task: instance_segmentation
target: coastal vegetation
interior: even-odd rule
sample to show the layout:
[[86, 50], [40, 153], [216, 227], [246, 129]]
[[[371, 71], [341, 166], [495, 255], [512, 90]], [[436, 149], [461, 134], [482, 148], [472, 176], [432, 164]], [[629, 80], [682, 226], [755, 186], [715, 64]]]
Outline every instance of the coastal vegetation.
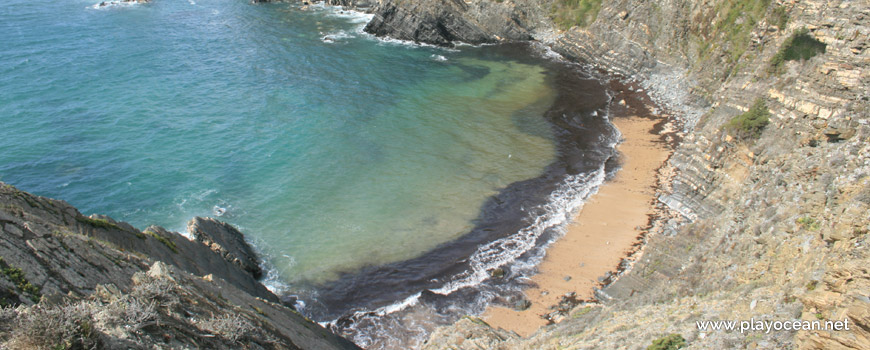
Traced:
[[601, 8], [602, 0], [558, 0], [553, 7], [551, 15], [555, 24], [562, 30], [567, 30], [574, 26], [585, 27], [594, 22]]
[[572, 317], [576, 319], [592, 311], [592, 307], [591, 306], [587, 306], [574, 313]]
[[816, 231], [820, 229], [821, 225], [818, 221], [811, 217], [802, 217], [797, 220], [797, 224], [801, 226], [803, 228], [812, 231]]
[[144, 230], [143, 233], [154, 238], [158, 241], [166, 246], [174, 253], [178, 253], [178, 250], [176, 244], [169, 239], [154, 232], [150, 230]]
[[[0, 259], [0, 274], [1, 274], [15, 285], [17, 289], [24, 293], [28, 298], [34, 302], [39, 302], [41, 298], [40, 288], [35, 286], [29, 282], [21, 269], [11, 265], [5, 261], [1, 256]], [[4, 299], [0, 299], [0, 302], [5, 303]], [[1, 307], [6, 305], [0, 305]]]
[[788, 37], [782, 45], [777, 53], [771, 60], [770, 71], [775, 74], [783, 73], [784, 69], [784, 65], [786, 61], [802, 60], [806, 60], [826, 51], [826, 44], [825, 44], [811, 36], [806, 28], [801, 28]]
[[733, 118], [726, 125], [726, 129], [735, 134], [738, 139], [753, 139], [759, 137], [764, 129], [769, 123], [770, 113], [764, 100], [759, 98], [748, 111]]
[[[739, 0], [737, 1], [724, 1], [720, 2], [706, 14], [714, 25], [705, 29], [702, 28], [699, 34], [702, 40], [699, 52], [702, 60], [709, 57], [717, 47], [717, 43], [722, 43], [722, 50], [726, 61], [730, 64], [735, 64], [748, 48], [751, 42], [751, 32], [758, 22], [763, 21], [771, 0]], [[772, 17], [776, 18], [776, 23], [785, 23], [788, 17], [785, 10], [779, 7], [772, 11]]]
[[786, 6], [777, 6], [773, 8], [770, 18], [770, 23], [776, 26], [781, 30], [784, 29], [788, 22], [788, 12]]
[[116, 224], [112, 223], [107, 220], [103, 219], [97, 219], [84, 216], [77, 216], [76, 219], [78, 222], [89, 225], [94, 227], [106, 229], [112, 229], [123, 230]]
[[99, 309], [89, 302], [82, 302], [63, 305], [46, 305], [40, 304], [32, 308], [27, 312], [20, 312], [14, 309], [8, 309], [5, 316], [15, 320], [15, 328], [11, 330], [9, 340], [5, 345], [9, 345], [13, 348], [30, 349], [90, 349], [99, 347], [99, 332], [95, 331], [93, 313]]
[[677, 334], [670, 334], [661, 338], [660, 338], [653, 341], [652, 345], [648, 346], [646, 350], [674, 350], [682, 348], [686, 346], [685, 339], [681, 335]]

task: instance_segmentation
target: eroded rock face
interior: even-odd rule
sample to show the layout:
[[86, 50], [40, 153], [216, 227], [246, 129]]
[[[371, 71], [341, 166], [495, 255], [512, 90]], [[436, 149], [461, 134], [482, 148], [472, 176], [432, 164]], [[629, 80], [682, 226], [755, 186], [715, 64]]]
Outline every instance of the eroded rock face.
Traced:
[[496, 41], [493, 36], [484, 32], [469, 20], [457, 14], [466, 12], [467, 5], [459, 0], [436, 0], [424, 2], [415, 2], [408, 4], [390, 1], [382, 2], [374, 9], [375, 16], [371, 22], [365, 27], [365, 31], [379, 36], [388, 36], [399, 39], [450, 47], [454, 41], [462, 41], [474, 44], [487, 43]]
[[228, 261], [238, 266], [249, 273], [255, 278], [259, 279], [262, 275], [262, 270], [259, 265], [259, 261], [253, 249], [245, 242], [243, 234], [234, 227], [232, 225], [209, 218], [196, 217], [188, 223], [188, 232], [193, 235], [195, 240], [204, 244]]
[[65, 202], [29, 194], [0, 182], [0, 305], [5, 306], [26, 306], [18, 309], [0, 309], [0, 348], [54, 348], [58, 346], [88, 348], [151, 348], [162, 349], [195, 348], [233, 349], [242, 348], [291, 349], [358, 349], [354, 344], [337, 336], [279, 302], [278, 298], [256, 280], [256, 257], [239, 232], [231, 226], [212, 219], [197, 218], [190, 223], [208, 245], [153, 225], [142, 232], [130, 225], [101, 215], [85, 216]]
[[[426, 349], [470, 349], [481, 346], [502, 349], [611, 348], [644, 348], [667, 333], [680, 333], [690, 345], [700, 348], [868, 348], [870, 297], [864, 286], [870, 279], [860, 266], [870, 266], [868, 231], [870, 227], [870, 57], [870, 2], [814, 0], [772, 2], [752, 17], [743, 10], [729, 23], [725, 12], [736, 2], [720, 0], [661, 1], [605, 0], [595, 22], [586, 27], [557, 31], [545, 24], [551, 3], [543, 2], [536, 9], [526, 0], [504, 1], [505, 8], [532, 9], [512, 23], [480, 21], [478, 9], [499, 7], [490, 1], [470, 1], [464, 6], [442, 6], [442, 13], [429, 10], [438, 2], [426, 0], [412, 3], [398, 2], [377, 9], [391, 14], [379, 34], [401, 37], [418, 29], [433, 34], [418, 18], [446, 18], [481, 29], [480, 37], [496, 38], [506, 31], [519, 28], [570, 60], [586, 63], [638, 82], [664, 112], [684, 121], [681, 143], [663, 171], [658, 198], [661, 219], [653, 223], [647, 246], [631, 271], [596, 293], [602, 306], [574, 318], [571, 311], [562, 321], [525, 340], [465, 321], [435, 332]], [[747, 320], [754, 317], [772, 320], [833, 320], [847, 317], [854, 326], [851, 332], [816, 331], [753, 333], [699, 331], [696, 320]], [[772, 60], [790, 35], [801, 28], [826, 45], [825, 52], [809, 59], [784, 62], [781, 71], [772, 72]], [[737, 141], [724, 127], [731, 119], [747, 110], [760, 98], [771, 113], [770, 123], [757, 140]], [[433, 35], [440, 46], [449, 35]]]
[[442, 0], [414, 1], [384, 0], [379, 2], [370, 10], [374, 15], [372, 21], [365, 27], [365, 31], [380, 36], [384, 36], [421, 43], [443, 46], [451, 46], [457, 42], [475, 44], [492, 43], [503, 41], [532, 40], [532, 33], [547, 24], [539, 10], [540, 4], [484, 1]]

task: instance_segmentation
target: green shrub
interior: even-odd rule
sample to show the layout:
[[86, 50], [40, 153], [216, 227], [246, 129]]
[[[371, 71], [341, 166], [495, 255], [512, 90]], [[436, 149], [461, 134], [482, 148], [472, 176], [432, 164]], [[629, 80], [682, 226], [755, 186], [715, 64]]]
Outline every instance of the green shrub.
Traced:
[[559, 0], [554, 5], [551, 15], [555, 24], [562, 30], [566, 30], [576, 25], [581, 27], [585, 27], [594, 22], [601, 8], [601, 4], [602, 0]]
[[674, 350], [682, 348], [686, 346], [685, 339], [681, 335], [677, 334], [671, 334], [655, 340], [654, 340], [652, 344], [646, 348], [649, 350]]
[[821, 225], [821, 223], [811, 217], [802, 217], [796, 220], [797, 224], [801, 226], [802, 228], [813, 231], [820, 229]]
[[764, 128], [769, 124], [769, 120], [770, 114], [764, 101], [759, 98], [749, 110], [744, 113], [733, 118], [726, 124], [726, 128], [735, 133], [739, 139], [746, 139], [759, 137]]
[[41, 298], [41, 293], [40, 288], [33, 285], [27, 280], [22, 270], [6, 263], [2, 257], [0, 257], [0, 273], [16, 285], [17, 288], [28, 296], [34, 303], [38, 303]]
[[785, 61], [802, 60], [806, 60], [819, 54], [826, 52], [826, 44], [825, 44], [811, 36], [806, 28], [802, 28], [793, 33], [789, 38], [787, 38], [771, 61], [770, 71], [777, 74], [783, 71]]
[[104, 219], [96, 219], [84, 216], [78, 216], [75, 218], [78, 222], [99, 228], [123, 230], [119, 226]]

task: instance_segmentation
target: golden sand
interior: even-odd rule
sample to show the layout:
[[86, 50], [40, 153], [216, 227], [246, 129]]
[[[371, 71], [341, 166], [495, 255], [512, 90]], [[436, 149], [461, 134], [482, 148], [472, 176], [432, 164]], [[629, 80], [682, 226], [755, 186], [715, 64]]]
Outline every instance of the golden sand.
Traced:
[[622, 156], [622, 166], [613, 179], [600, 186], [598, 193], [590, 198], [566, 230], [566, 234], [548, 248], [546, 256], [538, 268], [539, 273], [531, 278], [536, 286], [525, 291], [527, 297], [532, 303], [529, 309], [521, 311], [495, 306], [489, 307], [482, 318], [493, 327], [514, 331], [523, 336], [528, 336], [547, 323], [541, 316], [551, 312], [549, 307], [558, 303], [562, 295], [575, 291], [577, 299], [591, 299], [599, 277], [610, 271], [614, 272], [621, 260], [629, 253], [641, 234], [640, 228], [647, 225], [649, 218], [653, 213], [656, 173], [669, 156], [668, 148], [659, 135], [653, 133], [654, 127], [660, 120], [637, 117], [625, 117], [612, 120], [623, 135], [624, 141], [617, 147]]

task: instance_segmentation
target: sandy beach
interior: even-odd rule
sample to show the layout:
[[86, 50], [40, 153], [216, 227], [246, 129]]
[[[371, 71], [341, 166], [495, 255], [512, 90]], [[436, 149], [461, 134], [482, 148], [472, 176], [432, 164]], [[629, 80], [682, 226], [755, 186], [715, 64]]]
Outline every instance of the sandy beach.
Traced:
[[575, 292], [578, 299], [592, 299], [594, 287], [599, 284], [598, 278], [610, 271], [614, 272], [620, 262], [632, 249], [653, 212], [656, 172], [668, 157], [669, 151], [661, 136], [652, 132], [660, 119], [636, 117], [615, 118], [613, 122], [621, 132], [624, 140], [617, 148], [622, 155], [622, 167], [612, 179], [601, 186], [597, 194], [593, 195], [566, 230], [566, 234], [548, 248], [546, 257], [539, 267], [539, 273], [532, 278], [535, 286], [526, 290], [526, 296], [532, 303], [528, 310], [521, 311], [495, 306], [489, 308], [481, 318], [494, 327], [514, 331], [523, 336], [528, 336], [548, 322], [540, 316], [552, 311], [549, 306], [556, 305], [565, 293]]

